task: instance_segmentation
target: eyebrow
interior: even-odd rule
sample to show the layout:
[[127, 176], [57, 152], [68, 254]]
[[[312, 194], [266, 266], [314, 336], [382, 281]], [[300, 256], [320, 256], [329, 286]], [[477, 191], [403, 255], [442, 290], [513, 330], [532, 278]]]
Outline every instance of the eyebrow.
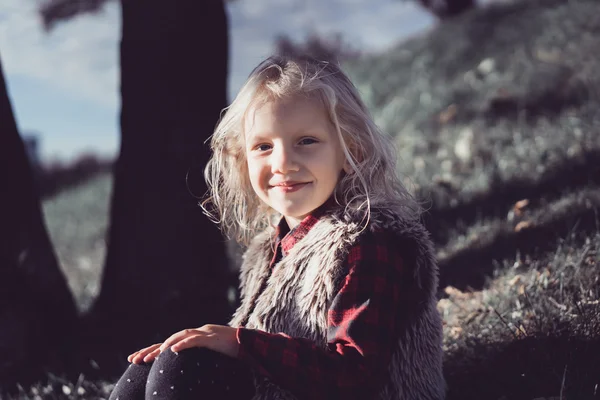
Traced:
[[[273, 136], [274, 136], [272, 133], [268, 132], [259, 132], [257, 133], [252, 135], [249, 139], [250, 141], [261, 140], [265, 140], [269, 139]], [[297, 132], [294, 133], [295, 136], [314, 135], [318, 135], [323, 133], [323, 131], [319, 129], [310, 129], [306, 130], [301, 130]]]
[[271, 136], [267, 135], [265, 137], [265, 133], [261, 133], [263, 132], [260, 133], [251, 135], [251, 136], [249, 139], [249, 141], [265, 140], [269, 138]]

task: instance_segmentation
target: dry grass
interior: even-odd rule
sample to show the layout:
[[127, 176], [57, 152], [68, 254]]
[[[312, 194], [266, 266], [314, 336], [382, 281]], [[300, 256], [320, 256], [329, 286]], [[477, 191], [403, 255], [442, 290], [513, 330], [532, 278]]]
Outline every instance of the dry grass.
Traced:
[[49, 374], [46, 381], [37, 383], [26, 388], [19, 386], [10, 394], [7, 393], [1, 398], [9, 400], [52, 400], [56, 399], [83, 400], [101, 400], [108, 399], [111, 392], [114, 387], [114, 383], [110, 383], [102, 380], [87, 380], [84, 375], [80, 374], [78, 380], [72, 380], [59, 376]]
[[106, 245], [105, 237], [108, 224], [108, 216], [112, 179], [109, 174], [101, 174], [84, 183], [75, 190], [67, 190], [43, 201], [43, 210], [49, 234], [54, 246], [58, 259], [80, 311], [85, 312], [98, 294]]
[[527, 399], [562, 395], [572, 399], [595, 398], [600, 377], [599, 341], [600, 323], [600, 232], [592, 236], [574, 234], [566, 240], [560, 241], [554, 251], [537, 257], [520, 257], [515, 260], [505, 260], [498, 264], [495, 274], [482, 291], [463, 292], [451, 286], [445, 287], [445, 298], [439, 301], [438, 307], [444, 318], [445, 369], [450, 389], [448, 399], [469, 398], [488, 399], [511, 398]]

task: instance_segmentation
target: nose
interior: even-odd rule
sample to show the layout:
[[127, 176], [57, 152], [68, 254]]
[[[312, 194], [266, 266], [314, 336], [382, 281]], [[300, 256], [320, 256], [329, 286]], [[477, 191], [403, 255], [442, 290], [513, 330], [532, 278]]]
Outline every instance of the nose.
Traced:
[[291, 171], [298, 171], [299, 169], [298, 165], [296, 161], [296, 156], [294, 150], [281, 145], [274, 148], [271, 156], [272, 158], [271, 167], [272, 173], [286, 174]]

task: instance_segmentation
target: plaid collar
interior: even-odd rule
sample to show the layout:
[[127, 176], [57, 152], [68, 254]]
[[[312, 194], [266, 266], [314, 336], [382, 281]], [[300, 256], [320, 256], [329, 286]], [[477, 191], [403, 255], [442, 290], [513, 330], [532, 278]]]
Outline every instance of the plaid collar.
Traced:
[[281, 246], [282, 256], [286, 256], [296, 243], [306, 236], [310, 230], [326, 212], [335, 206], [336, 204], [332, 197], [321, 206], [308, 215], [294, 228], [291, 231], [284, 217], [281, 218], [276, 230], [276, 246]]

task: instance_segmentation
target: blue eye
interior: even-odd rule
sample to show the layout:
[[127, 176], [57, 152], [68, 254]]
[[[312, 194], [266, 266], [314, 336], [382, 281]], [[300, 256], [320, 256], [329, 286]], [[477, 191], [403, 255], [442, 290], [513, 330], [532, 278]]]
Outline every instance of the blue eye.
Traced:
[[306, 145], [310, 144], [317, 143], [317, 140], [312, 138], [304, 138], [300, 140], [299, 144], [303, 144]]
[[268, 151], [270, 149], [270, 145], [266, 144], [263, 144], [256, 146], [255, 149], [261, 151]]

